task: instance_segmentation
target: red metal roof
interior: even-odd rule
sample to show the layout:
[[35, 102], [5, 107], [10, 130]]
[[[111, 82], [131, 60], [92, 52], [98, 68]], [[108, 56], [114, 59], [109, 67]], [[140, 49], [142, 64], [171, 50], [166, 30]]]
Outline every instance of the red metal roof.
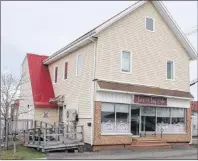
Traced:
[[191, 107], [192, 111], [197, 112], [198, 112], [198, 101], [191, 101]]
[[29, 67], [29, 71], [32, 89], [33, 99], [35, 107], [57, 107], [57, 104], [53, 103], [49, 103], [49, 99], [52, 98], [56, 97], [55, 96], [51, 80], [49, 71], [47, 66], [41, 62], [49, 56], [44, 56], [33, 54], [28, 53], [27, 56], [28, 63]]

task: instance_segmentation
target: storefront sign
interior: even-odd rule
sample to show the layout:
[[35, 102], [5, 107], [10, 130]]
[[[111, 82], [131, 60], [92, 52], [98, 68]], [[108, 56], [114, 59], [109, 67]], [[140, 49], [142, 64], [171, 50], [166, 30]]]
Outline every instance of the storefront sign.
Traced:
[[141, 104], [156, 105], [160, 105], [167, 106], [167, 98], [159, 97], [144, 96], [140, 95], [134, 95], [134, 103]]

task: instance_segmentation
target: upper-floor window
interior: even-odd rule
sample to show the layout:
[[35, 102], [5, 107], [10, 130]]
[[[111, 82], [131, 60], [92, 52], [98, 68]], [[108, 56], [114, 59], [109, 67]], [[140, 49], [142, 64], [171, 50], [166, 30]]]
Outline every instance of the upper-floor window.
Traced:
[[65, 62], [64, 67], [64, 79], [67, 79], [68, 77], [68, 62]]
[[121, 54], [121, 71], [124, 72], [131, 72], [131, 53], [128, 51], [122, 51]]
[[81, 74], [82, 70], [82, 55], [78, 54], [80, 55], [77, 55], [77, 64], [76, 75], [79, 76]]
[[55, 67], [54, 76], [54, 83], [57, 83], [58, 71], [58, 67]]
[[174, 79], [174, 65], [173, 61], [167, 61], [167, 79]]
[[154, 19], [150, 17], [146, 17], [145, 20], [145, 29], [150, 31], [154, 32], [155, 28], [155, 26]]

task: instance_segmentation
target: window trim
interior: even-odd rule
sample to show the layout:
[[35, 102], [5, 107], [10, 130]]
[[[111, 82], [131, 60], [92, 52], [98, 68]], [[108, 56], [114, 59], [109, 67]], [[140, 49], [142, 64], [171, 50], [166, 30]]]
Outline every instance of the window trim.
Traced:
[[[132, 72], [132, 52], [129, 50], [121, 50], [120, 57], [120, 72], [122, 73], [131, 74]], [[128, 72], [122, 71], [122, 53], [125, 52], [129, 52], [130, 54], [130, 71]]]
[[[80, 55], [82, 58], [82, 54], [77, 54], [76, 59], [76, 76], [80, 76], [82, 73], [82, 69], [80, 74], [79, 75], [78, 70], [78, 59]], [[82, 68], [83, 68], [83, 67], [82, 66]]]
[[[68, 63], [69, 65], [68, 60], [66, 60], [63, 65], [64, 66], [63, 75], [63, 80], [65, 80], [65, 81], [68, 80]], [[67, 62], [67, 78], [65, 79], [65, 65]]]
[[[148, 16], [146, 16], [145, 19], [145, 30], [152, 32], [154, 32], [156, 31], [155, 23], [156, 25], [155, 21], [155, 18]], [[153, 31], [152, 30], [148, 30], [146, 27], [146, 20], [147, 18], [150, 19], [154, 20], [153, 21]]]
[[[175, 80], [175, 62], [171, 60], [167, 60], [166, 63], [166, 80], [173, 81]], [[168, 79], [167, 76], [167, 71], [168, 73], [167, 69], [167, 66], [168, 62], [172, 62], [173, 64], [173, 72], [172, 70], [173, 74], [173, 78], [172, 79]]]
[[[58, 66], [54, 66], [54, 73], [53, 84], [57, 84], [58, 82]], [[56, 71], [56, 67], [57, 69], [57, 76], [56, 80], [57, 79], [55, 83], [55, 79], [56, 73], [55, 75]]]

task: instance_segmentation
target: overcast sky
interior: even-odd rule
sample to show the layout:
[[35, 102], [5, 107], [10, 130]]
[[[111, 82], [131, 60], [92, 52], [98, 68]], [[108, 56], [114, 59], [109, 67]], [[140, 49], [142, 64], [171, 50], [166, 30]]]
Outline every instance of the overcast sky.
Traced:
[[[1, 72], [11, 72], [18, 76], [20, 72], [20, 66], [27, 52], [45, 55], [51, 55], [56, 51], [90, 30], [135, 2], [131, 1], [106, 1], [79, 2], [75, 1], [73, 2], [61, 1], [57, 2], [51, 1], [46, 2], [32, 1], [9, 2], [3, 1], [1, 4]], [[197, 24], [197, 1], [166, 1], [163, 2], [178, 24], [185, 33], [193, 29]], [[197, 61], [195, 61], [190, 63], [190, 80], [197, 78]], [[197, 51], [197, 33], [196, 33], [188, 37], [191, 42]], [[190, 88], [192, 93], [197, 99], [197, 85], [195, 85]]]

